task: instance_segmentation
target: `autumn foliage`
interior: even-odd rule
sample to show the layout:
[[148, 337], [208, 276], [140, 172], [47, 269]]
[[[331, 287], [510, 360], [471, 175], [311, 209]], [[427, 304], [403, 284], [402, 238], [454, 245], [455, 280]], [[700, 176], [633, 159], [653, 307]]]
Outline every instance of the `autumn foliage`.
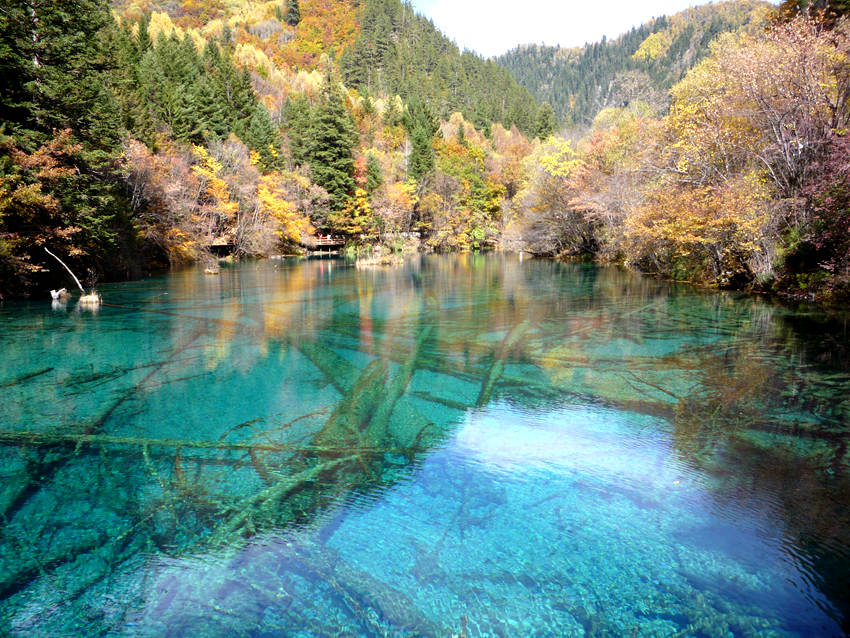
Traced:
[[622, 262], [648, 272], [723, 286], [841, 294], [847, 288], [847, 135], [850, 124], [850, 40], [845, 22], [825, 24], [815, 17], [802, 15], [775, 23], [766, 31], [723, 35], [711, 45], [711, 54], [671, 90], [673, 103], [666, 117], [656, 118], [638, 102], [625, 107], [605, 109], [596, 119], [592, 132], [575, 147], [552, 139], [533, 155], [528, 182], [519, 200], [523, 208], [519, 217], [529, 247], [539, 252], [592, 255]]
[[[48, 244], [95, 277], [108, 272], [131, 276], [145, 267], [209, 260], [222, 253], [243, 257], [297, 251], [312, 233], [336, 235], [349, 244], [415, 245], [422, 251], [469, 251], [500, 248], [621, 263], [654, 274], [720, 286], [840, 294], [850, 291], [850, 171], [847, 136], [850, 125], [850, 31], [841, 17], [798, 12], [714, 39], [709, 53], [670, 90], [669, 111], [662, 96], [640, 89], [645, 78], [637, 71], [619, 74], [590, 127], [557, 136], [551, 107], [536, 107], [503, 71], [469, 53], [461, 54], [431, 26], [395, 0], [316, 0], [253, 2], [246, 0], [121, 1], [112, 15], [101, 0], [84, 0], [72, 16], [79, 28], [66, 40], [55, 29], [33, 34], [12, 18], [29, 10], [24, 0], [12, 0], [14, 12], [0, 15], [4, 38], [26, 54], [2, 60], [9, 81], [1, 87], [8, 128], [0, 129], [0, 293], [19, 294], [57, 277], [41, 249]], [[688, 27], [673, 20], [635, 49], [647, 66], [677, 47]], [[420, 51], [401, 38], [407, 28], [428, 44]], [[42, 19], [64, 21], [71, 14], [47, 12]], [[482, 77], [499, 79], [495, 86], [482, 87]]]

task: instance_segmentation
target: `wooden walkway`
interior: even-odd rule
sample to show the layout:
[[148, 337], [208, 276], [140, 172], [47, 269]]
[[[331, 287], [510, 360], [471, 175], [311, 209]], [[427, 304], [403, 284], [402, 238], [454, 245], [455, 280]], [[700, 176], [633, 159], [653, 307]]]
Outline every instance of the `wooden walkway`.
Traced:
[[335, 249], [344, 247], [346, 241], [342, 238], [336, 237], [325, 237], [303, 236], [300, 242], [301, 245], [309, 250]]

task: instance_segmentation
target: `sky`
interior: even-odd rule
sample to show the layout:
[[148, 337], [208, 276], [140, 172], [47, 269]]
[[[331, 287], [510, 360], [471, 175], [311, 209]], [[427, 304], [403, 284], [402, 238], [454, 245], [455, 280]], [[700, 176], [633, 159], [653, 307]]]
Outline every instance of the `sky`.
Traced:
[[411, 0], [418, 12], [432, 19], [436, 26], [462, 49], [467, 48], [487, 57], [501, 54], [520, 44], [533, 43], [573, 47], [600, 40], [603, 35], [613, 38], [657, 16], [670, 15], [691, 6], [705, 4], [707, 0], [580, 0]]

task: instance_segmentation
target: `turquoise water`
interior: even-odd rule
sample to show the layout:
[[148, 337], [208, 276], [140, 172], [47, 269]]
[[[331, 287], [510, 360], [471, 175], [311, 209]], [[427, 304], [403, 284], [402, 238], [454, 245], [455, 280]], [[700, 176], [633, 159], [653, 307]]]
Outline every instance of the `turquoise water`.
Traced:
[[359, 270], [333, 259], [240, 264], [213, 278], [193, 269], [141, 282], [101, 287], [105, 305], [96, 312], [39, 302], [0, 305], [0, 636], [447, 636], [840, 636], [850, 632], [850, 344], [846, 314], [667, 284], [611, 269], [494, 256], [417, 257], [399, 268]]

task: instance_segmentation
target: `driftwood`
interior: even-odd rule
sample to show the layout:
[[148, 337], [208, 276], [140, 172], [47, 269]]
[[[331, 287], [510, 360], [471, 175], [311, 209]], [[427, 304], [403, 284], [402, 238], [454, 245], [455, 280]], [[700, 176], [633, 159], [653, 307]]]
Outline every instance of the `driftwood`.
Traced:
[[[196, 330], [193, 336], [188, 342], [174, 350], [165, 360], [158, 362], [146, 376], [126, 391], [120, 394], [101, 414], [96, 420], [86, 426], [77, 436], [85, 436], [98, 434], [111, 416], [122, 404], [137, 394], [153, 376], [163, 368], [177, 356], [188, 348], [204, 333], [200, 330]], [[42, 460], [33, 463], [31, 475], [40, 477], [38, 482], [43, 483], [51, 478], [73, 458], [73, 454], [67, 454], [48, 461]], [[32, 479], [28, 485], [6, 509], [6, 517], [11, 518], [39, 488], [39, 484]]]
[[300, 569], [310, 575], [312, 580], [320, 580], [329, 584], [335, 593], [355, 618], [374, 635], [387, 635], [387, 627], [379, 622], [378, 617], [398, 631], [430, 636], [447, 636], [451, 634], [447, 627], [438, 625], [417, 609], [417, 604], [404, 593], [380, 579], [352, 566], [327, 545], [318, 547], [310, 543], [300, 543], [294, 546]]
[[[160, 380], [153, 376], [193, 345], [209, 325], [228, 326], [240, 334], [267, 336], [261, 329], [236, 321], [192, 316], [149, 308], [128, 309], [197, 321], [196, 327], [165, 360], [150, 365], [149, 373], [131, 386], [119, 389], [97, 418], [76, 433], [0, 432], [0, 445], [32, 448], [41, 457], [28, 468], [27, 474], [39, 478], [9, 512], [13, 518], [24, 501], [85, 447], [85, 454], [100, 453], [106, 463], [133, 462], [158, 495], [143, 512], [136, 513], [131, 503], [115, 503], [115, 509], [131, 525], [117, 529], [118, 535], [114, 540], [93, 539], [94, 545], [143, 541], [166, 550], [175, 536], [190, 540], [193, 549], [238, 544], [262, 530], [306, 516], [352, 489], [369, 489], [387, 481], [387, 456], [412, 458], [433, 444], [441, 432], [417, 411], [409, 393], [415, 371], [425, 368], [481, 384], [477, 403], [487, 403], [502, 375], [507, 360], [529, 325], [525, 324], [509, 331], [488, 368], [487, 346], [472, 344], [480, 363], [459, 363], [447, 372], [445, 357], [435, 353], [451, 349], [452, 343], [438, 338], [433, 308], [394, 323], [395, 329], [377, 338], [382, 356], [361, 370], [326, 344], [356, 336], [354, 321], [344, 313], [334, 314], [331, 330], [338, 333], [337, 339], [322, 339], [318, 344], [294, 339], [290, 342], [342, 396], [330, 415], [321, 410], [298, 418], [325, 416], [323, 426], [302, 445], [298, 440], [279, 443], [275, 434], [287, 427], [272, 423], [259, 427], [260, 418], [232, 427], [221, 438], [243, 427], [252, 430], [249, 441], [200, 441], [107, 435], [103, 430], [120, 406]], [[405, 626], [406, 602], [393, 603], [392, 593], [372, 599], [349, 595], [345, 585], [336, 591], [353, 613], [364, 618], [376, 608], [396, 625]], [[251, 468], [266, 484], [253, 493], [213, 492], [216, 479], [236, 467]], [[28, 558], [26, 568], [4, 580], [7, 591], [22, 587], [39, 573]], [[327, 564], [317, 570], [333, 585], [337, 577], [353, 583], [365, 577]], [[50, 557], [48, 572], [74, 559], [75, 553], [88, 548], [80, 546], [70, 553]], [[77, 384], [98, 383], [121, 374], [123, 370], [114, 370], [77, 380]], [[451, 407], [462, 409], [474, 407], [474, 394], [467, 404], [459, 402]], [[417, 399], [441, 402], [422, 392]], [[382, 624], [365, 624], [377, 633]], [[18, 383], [32, 376], [25, 375], [10, 382]], [[423, 623], [420, 617], [410, 627]]]
[[79, 280], [76, 276], [66, 264], [57, 256], [45, 247], [45, 251], [51, 256], [59, 262], [67, 271], [71, 276], [76, 283], [82, 294], [84, 295], [86, 294]]
[[[142, 380], [117, 397], [96, 422], [77, 434], [60, 433], [8, 432], [0, 434], [0, 444], [28, 447], [47, 446], [72, 447], [77, 453], [82, 446], [133, 448], [143, 459], [148, 473], [162, 489], [165, 510], [170, 518], [179, 520], [180, 485], [184, 483], [181, 450], [237, 451], [245, 453], [256, 471], [269, 485], [265, 490], [238, 502], [211, 497], [220, 522], [207, 537], [198, 539], [202, 546], [216, 546], [235, 541], [271, 524], [278, 524], [290, 506], [282, 507], [289, 497], [309, 489], [307, 506], [311, 508], [320, 505], [322, 492], [329, 494], [328, 488], [317, 482], [320, 477], [335, 477], [333, 481], [345, 491], [357, 485], [366, 486], [381, 475], [369, 467], [387, 454], [411, 457], [416, 454], [429, 423], [422, 416], [405, 414], [401, 439], [414, 442], [415, 446], [402, 444], [386, 431], [394, 409], [407, 390], [423, 346], [430, 337], [433, 328], [426, 326], [411, 344], [412, 351], [398, 372], [390, 376], [387, 361], [377, 360], [361, 372], [330, 349], [313, 344], [301, 348], [345, 396], [310, 445], [279, 444], [270, 439], [256, 442], [195, 441], [105, 435], [98, 432], [118, 406], [146, 386], [161, 367], [191, 345], [194, 339], [172, 352], [170, 357], [152, 368]], [[171, 474], [163, 472], [166, 466], [155, 464], [151, 452], [154, 448], [175, 450]], [[258, 454], [290, 453], [282, 473], [274, 471], [280, 467], [262, 461]], [[40, 475], [51, 475], [71, 457], [60, 454], [57, 466], [32, 468]], [[196, 457], [195, 463], [205, 464], [208, 459]], [[351, 476], [338, 474], [347, 467]], [[250, 424], [239, 424], [233, 430]]]
[[312, 483], [324, 473], [351, 462], [357, 459], [358, 455], [354, 454], [322, 463], [294, 475], [281, 478], [276, 484], [259, 493], [245, 499], [234, 507], [235, 514], [218, 526], [213, 532], [207, 542], [214, 546], [233, 541], [234, 537], [242, 536], [244, 530], [253, 528], [252, 516], [259, 514], [274, 515], [273, 509], [287, 494], [296, 490], [306, 484]]
[[[97, 292], [93, 291], [87, 294], [76, 276], [66, 264], [46, 247], [45, 251], [62, 265], [72, 277], [77, 285], [81, 293], [79, 303], [84, 307], [90, 307], [99, 306], [101, 302], [101, 297]], [[54, 300], [60, 300], [63, 291], [67, 292], [64, 288], [59, 291], [50, 291]], [[57, 294], [54, 297], [54, 292]]]
[[340, 392], [344, 394], [353, 386], [360, 373], [358, 368], [326, 346], [308, 341], [297, 341], [292, 344], [312, 363], [320, 370], [328, 381]]

